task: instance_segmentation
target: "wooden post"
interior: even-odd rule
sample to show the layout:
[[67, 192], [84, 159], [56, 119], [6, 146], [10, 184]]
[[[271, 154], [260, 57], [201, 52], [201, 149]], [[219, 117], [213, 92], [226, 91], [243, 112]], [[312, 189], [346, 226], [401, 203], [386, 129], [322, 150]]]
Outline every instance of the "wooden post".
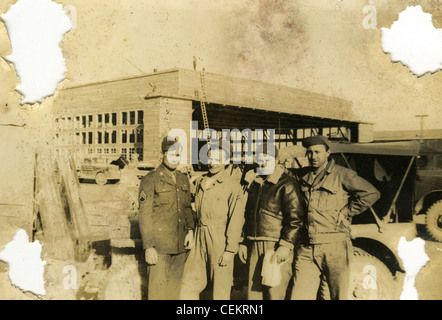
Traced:
[[73, 235], [69, 228], [62, 199], [58, 190], [57, 181], [54, 172], [54, 168], [49, 156], [40, 154], [36, 159], [37, 163], [36, 168], [37, 181], [36, 186], [36, 200], [38, 204], [38, 208], [42, 224], [44, 237], [43, 248], [47, 248], [49, 255], [56, 259], [65, 260], [74, 258], [74, 250]]

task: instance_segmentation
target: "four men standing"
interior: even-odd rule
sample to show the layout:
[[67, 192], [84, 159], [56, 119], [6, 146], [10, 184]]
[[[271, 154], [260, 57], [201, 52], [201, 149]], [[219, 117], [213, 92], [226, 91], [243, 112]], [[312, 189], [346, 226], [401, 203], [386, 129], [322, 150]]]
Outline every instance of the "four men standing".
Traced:
[[[294, 264], [294, 283], [291, 299], [315, 299], [321, 282], [328, 284], [331, 299], [346, 299], [349, 280], [349, 260], [352, 254], [349, 225], [351, 217], [364, 211], [378, 200], [379, 192], [369, 183], [351, 170], [339, 166], [329, 159], [330, 142], [324, 136], [313, 136], [302, 141], [311, 167], [301, 169], [295, 177], [284, 172], [284, 168], [276, 164], [276, 152], [268, 152], [268, 144], [262, 144], [256, 156], [258, 175], [249, 186], [248, 199], [239, 182], [226, 171], [229, 161], [230, 151], [211, 146], [208, 155], [209, 172], [196, 180], [195, 206], [197, 215], [196, 230], [190, 207], [190, 190], [186, 175], [175, 172], [180, 148], [173, 147], [180, 144], [163, 142], [164, 161], [162, 165], [143, 179], [140, 185], [140, 228], [149, 268], [149, 299], [176, 299], [178, 294], [181, 299], [197, 299], [209, 282], [212, 286], [214, 299], [230, 299], [230, 293], [233, 282], [233, 261], [237, 251], [242, 262], [249, 264], [248, 299], [284, 299], [292, 277], [292, 268]], [[263, 262], [268, 259], [273, 263], [280, 264], [281, 280], [278, 285], [270, 286], [262, 281]], [[190, 252], [187, 258], [187, 248]]]

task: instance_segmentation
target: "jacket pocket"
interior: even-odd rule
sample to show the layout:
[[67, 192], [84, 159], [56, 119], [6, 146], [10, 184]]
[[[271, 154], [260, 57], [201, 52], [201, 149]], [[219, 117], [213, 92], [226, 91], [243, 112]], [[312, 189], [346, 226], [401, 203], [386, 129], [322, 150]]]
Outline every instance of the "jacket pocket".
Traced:
[[173, 186], [166, 183], [161, 182], [156, 184], [154, 189], [155, 191], [154, 200], [153, 205], [156, 206], [168, 205], [172, 202], [174, 194], [173, 191], [174, 191], [174, 187]]

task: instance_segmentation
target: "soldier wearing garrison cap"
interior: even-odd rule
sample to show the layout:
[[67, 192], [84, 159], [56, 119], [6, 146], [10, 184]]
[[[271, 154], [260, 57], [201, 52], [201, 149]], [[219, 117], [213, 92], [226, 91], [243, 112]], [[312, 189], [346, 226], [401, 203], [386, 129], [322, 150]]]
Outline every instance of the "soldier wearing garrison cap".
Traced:
[[346, 299], [348, 294], [349, 276], [349, 260], [352, 255], [352, 247], [350, 237], [350, 218], [363, 212], [377, 201], [380, 196], [379, 192], [367, 181], [359, 176], [352, 170], [343, 167], [336, 164], [333, 159], [329, 159], [331, 143], [326, 137], [318, 135], [306, 138], [303, 141], [310, 167], [302, 169], [298, 172], [297, 177], [301, 187], [304, 205], [307, 211], [304, 230], [301, 234], [301, 240], [296, 255], [294, 267], [294, 285], [291, 298], [305, 300], [316, 299], [321, 280], [325, 281], [328, 285], [331, 299]]
[[193, 236], [194, 222], [191, 207], [191, 196], [189, 182], [186, 175], [176, 170], [180, 162], [181, 145], [175, 138], [165, 137], [162, 142], [161, 147], [163, 158], [162, 164], [157, 168], [149, 173], [141, 180], [139, 190], [139, 222], [142, 240], [145, 251], [145, 258], [148, 265], [148, 300], [175, 300], [179, 298], [184, 266], [188, 251], [193, 245]]

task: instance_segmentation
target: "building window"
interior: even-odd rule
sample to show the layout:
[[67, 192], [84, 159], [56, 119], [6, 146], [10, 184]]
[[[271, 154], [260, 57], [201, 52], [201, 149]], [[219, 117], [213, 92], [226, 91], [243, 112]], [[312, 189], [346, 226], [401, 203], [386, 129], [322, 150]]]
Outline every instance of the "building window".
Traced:
[[139, 156], [138, 155], [138, 160], [141, 161], [143, 160], [143, 148], [137, 148], [136, 151]]
[[127, 112], [122, 112], [122, 123], [123, 125], [127, 125]]
[[103, 133], [101, 132], [97, 132], [98, 134], [97, 138], [97, 142], [98, 144], [102, 144], [102, 142], [103, 136], [102, 138]]
[[86, 132], [82, 132], [82, 144], [86, 144]]
[[111, 152], [112, 154], [116, 154], [117, 150], [116, 148], [111, 148]]
[[74, 127], [75, 129], [79, 129], [80, 127], [80, 116], [76, 116], [75, 119], [74, 123]]
[[105, 144], [109, 144], [109, 132], [105, 132], [104, 135], [104, 142]]
[[135, 111], [131, 111], [130, 114], [130, 124], [133, 125], [136, 123], [135, 115], [136, 115]]
[[112, 113], [112, 125], [115, 126], [117, 125], [117, 113]]
[[127, 143], [127, 130], [122, 130], [122, 141], [120, 142], [124, 143]]
[[109, 154], [109, 148], [105, 148], [104, 150], [104, 154]]
[[103, 115], [102, 114], [98, 114], [97, 117], [97, 126], [100, 127], [102, 126], [103, 119]]
[[93, 125], [93, 115], [89, 115], [88, 118], [88, 127], [92, 127]]
[[102, 153], [102, 149], [100, 148], [95, 149], [97, 150], [97, 154], [101, 154]]
[[93, 132], [88, 132], [88, 142], [89, 144], [93, 144]]
[[86, 116], [82, 116], [82, 128], [86, 128]]
[[118, 131], [114, 130], [112, 132], [111, 138], [111, 142], [112, 144], [116, 144], [117, 142], [117, 132]]
[[138, 143], [142, 143], [143, 141], [143, 129], [137, 129], [137, 135], [136, 140]]
[[131, 130], [129, 141], [131, 143], [135, 143], [135, 134], [134, 130]]
[[105, 123], [106, 124], [108, 124], [110, 121], [110, 114], [108, 113], [106, 113], [104, 117]]
[[133, 155], [135, 152], [135, 148], [129, 148], [129, 159], [132, 160], [133, 160]]
[[121, 151], [121, 155], [123, 159], [127, 159], [127, 148], [122, 148]]
[[138, 119], [137, 123], [139, 124], [143, 124], [144, 118], [144, 114], [143, 110], [139, 110], [138, 113], [138, 117], [137, 121]]
[[92, 154], [93, 152], [93, 148], [89, 148], [88, 151], [89, 154]]

